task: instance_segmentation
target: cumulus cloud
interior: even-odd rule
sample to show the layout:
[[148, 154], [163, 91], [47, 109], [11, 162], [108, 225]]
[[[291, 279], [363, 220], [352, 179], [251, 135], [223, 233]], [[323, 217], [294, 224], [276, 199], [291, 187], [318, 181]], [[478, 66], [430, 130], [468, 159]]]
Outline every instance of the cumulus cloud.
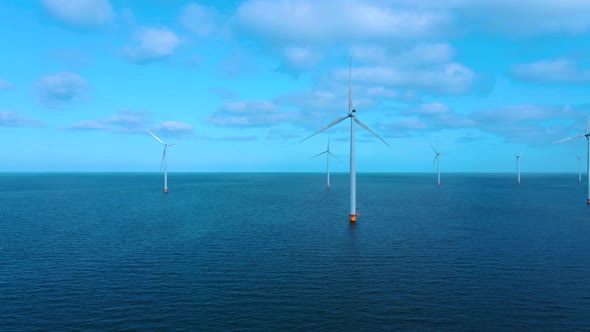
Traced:
[[90, 130], [88, 131], [95, 130], [107, 130], [110, 128], [107, 124], [95, 121], [84, 121], [76, 123], [75, 123], [67, 127], [67, 129], [72, 130]]
[[[362, 66], [352, 68], [352, 79], [354, 82], [374, 84], [400, 88], [420, 90], [427, 93], [438, 94], [463, 94], [471, 91], [477, 82], [477, 75], [470, 69], [458, 63], [449, 63], [433, 67], [425, 68], [408, 68], [385, 66]], [[336, 72], [336, 77], [339, 81], [348, 79], [348, 70], [343, 69]]]
[[452, 25], [458, 30], [465, 32], [479, 31], [490, 32], [515, 36], [528, 36], [549, 33], [564, 33], [577, 34], [586, 32], [590, 30], [590, 18], [587, 14], [590, 10], [590, 2], [583, 0], [566, 0], [562, 1], [546, 0], [523, 0], [519, 1], [505, 0], [461, 0], [437, 1], [388, 0], [380, 2], [392, 7], [399, 7], [414, 11], [430, 11], [438, 13], [445, 13], [452, 18]]
[[5, 80], [0, 79], [0, 90], [8, 90], [14, 88], [13, 84]]
[[105, 24], [113, 20], [114, 14], [110, 2], [107, 0], [77, 0], [73, 1], [69, 0], [42, 0], [42, 3], [52, 16], [70, 25], [81, 27], [93, 27]]
[[183, 8], [179, 19], [184, 28], [200, 37], [205, 37], [210, 35], [215, 32], [220, 21], [219, 15], [215, 9], [195, 3], [191, 3]]
[[122, 54], [128, 61], [136, 63], [143, 64], [165, 59], [171, 56], [180, 44], [180, 40], [174, 32], [165, 28], [161, 28], [143, 27], [136, 33], [135, 38], [137, 43], [132, 46], [126, 46], [123, 50]]
[[308, 47], [290, 46], [286, 47], [282, 50], [282, 62], [279, 69], [285, 72], [295, 75], [300, 72], [304, 70], [312, 68], [318, 64], [322, 58], [320, 54]]
[[88, 85], [87, 81], [77, 74], [69, 72], [62, 72], [57, 74], [44, 76], [36, 83], [37, 97], [42, 104], [47, 107], [61, 107], [67, 103], [79, 100], [85, 95]]
[[[576, 133], [582, 131], [584, 122], [584, 114], [590, 109], [588, 105], [568, 106], [542, 105], [511, 105], [497, 108], [474, 110], [467, 112], [458, 112], [441, 103], [428, 103], [400, 110], [391, 115], [392, 120], [378, 125], [379, 130], [387, 137], [412, 135], [418, 132], [434, 132], [443, 130], [464, 129], [471, 129], [486, 134], [498, 136], [508, 142], [531, 144], [546, 144], [560, 136], [566, 137], [572, 131]], [[469, 135], [460, 139], [461, 142], [466, 142], [484, 139], [482, 135], [477, 136]]]
[[154, 129], [152, 130], [162, 133], [167, 136], [175, 136], [188, 135], [194, 132], [192, 125], [185, 123], [174, 121], [165, 121], [152, 128]]
[[252, 141], [257, 139], [257, 137], [255, 136], [246, 136], [234, 135], [231, 135], [227, 136], [220, 136], [216, 137], [212, 136], [198, 136], [195, 138], [201, 140], [214, 141]]
[[[310, 129], [317, 129], [318, 123], [325, 123], [345, 114], [348, 109], [348, 85], [343, 81], [335, 85], [333, 79], [331, 85], [287, 93], [267, 100], [250, 100], [233, 102], [226, 102], [218, 109], [206, 118], [206, 122], [217, 126], [234, 127], [279, 127], [283, 124], [292, 127]], [[354, 107], [364, 112], [378, 109], [385, 99], [403, 101], [416, 100], [411, 94], [404, 92], [399, 92], [389, 88], [377, 87], [353, 86]], [[268, 135], [274, 139], [284, 138], [284, 135]]]
[[192, 135], [194, 132], [192, 125], [185, 123], [174, 121], [165, 121], [155, 125], [153, 123], [153, 115], [147, 112], [137, 111], [123, 110], [112, 116], [103, 119], [95, 120], [88, 120], [72, 124], [64, 128], [67, 130], [92, 131], [105, 131], [113, 133], [126, 134], [142, 134], [146, 133], [145, 129], [148, 128], [155, 132], [158, 132], [167, 137], [183, 137]]
[[18, 113], [6, 111], [0, 111], [0, 126], [9, 127], [42, 127], [45, 125], [39, 121], [20, 115]]
[[448, 43], [420, 43], [404, 49], [399, 49], [398, 47], [369, 45], [355, 45], [350, 48], [350, 54], [354, 62], [359, 62], [375, 64], [384, 64], [400, 66], [421, 66], [445, 63], [450, 62], [453, 58], [455, 54], [454, 48]]
[[513, 77], [519, 80], [536, 83], [576, 84], [590, 83], [590, 69], [583, 69], [578, 67], [573, 61], [562, 58], [554, 59], [544, 60], [526, 64], [520, 64], [513, 66], [510, 72]]
[[255, 100], [251, 101], [226, 102], [210, 116], [206, 120], [206, 122], [217, 126], [234, 127], [265, 127], [275, 125], [293, 120], [299, 116], [298, 112], [289, 111], [283, 111], [275, 102], [263, 100]]
[[422, 11], [399, 9], [392, 6], [387, 6], [384, 2], [354, 1], [341, 1], [331, 0], [321, 1], [299, 0], [250, 0], [242, 3], [238, 8], [236, 14], [236, 21], [239, 28], [246, 30], [255, 35], [275, 41], [287, 41], [291, 43], [313, 43], [365, 40], [369, 39], [382, 40], [393, 38], [406, 39], [438, 35], [449, 22], [451, 18], [445, 13], [430, 11]]
[[461, 0], [448, 2], [447, 9], [453, 10], [460, 18], [458, 23], [461, 23], [461, 19], [474, 28], [482, 28], [488, 31], [512, 35], [535, 35], [547, 33], [567, 33], [576, 34], [590, 31], [590, 16], [586, 14], [590, 11], [590, 2], [582, 0], [565, 0], [561, 1], [547, 0], [523, 0], [519, 1], [501, 0], [483, 0], [479, 1]]

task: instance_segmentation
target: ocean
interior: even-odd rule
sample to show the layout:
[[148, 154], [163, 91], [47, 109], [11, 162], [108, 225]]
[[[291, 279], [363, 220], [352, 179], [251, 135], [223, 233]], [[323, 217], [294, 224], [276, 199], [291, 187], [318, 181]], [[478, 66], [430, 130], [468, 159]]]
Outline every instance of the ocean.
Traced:
[[590, 331], [590, 207], [586, 205], [586, 183], [578, 183], [576, 174], [523, 174], [520, 186], [514, 174], [442, 174], [442, 187], [436, 187], [436, 174], [358, 174], [357, 208], [360, 214], [357, 224], [348, 223], [349, 195], [348, 173], [332, 174], [332, 189], [325, 190], [325, 174], [243, 174], [169, 173], [169, 194], [163, 194], [163, 176], [159, 173], [1, 173], [0, 178], [0, 331], [141, 330], [367, 331], [372, 330], [480, 330]]

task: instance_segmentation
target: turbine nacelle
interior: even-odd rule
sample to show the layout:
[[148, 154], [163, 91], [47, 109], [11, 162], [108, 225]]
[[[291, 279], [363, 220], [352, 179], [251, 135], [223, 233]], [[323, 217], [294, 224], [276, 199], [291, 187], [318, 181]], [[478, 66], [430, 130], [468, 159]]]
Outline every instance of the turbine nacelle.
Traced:
[[353, 109], [349, 112], [348, 117], [355, 117], [356, 113], [356, 111], [357, 110]]

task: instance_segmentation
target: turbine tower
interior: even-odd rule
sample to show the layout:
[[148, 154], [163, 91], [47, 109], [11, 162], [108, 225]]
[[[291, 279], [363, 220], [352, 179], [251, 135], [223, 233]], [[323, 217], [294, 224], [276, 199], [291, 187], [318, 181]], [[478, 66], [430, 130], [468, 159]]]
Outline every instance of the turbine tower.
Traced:
[[356, 110], [352, 108], [351, 81], [351, 59], [349, 62], [349, 76], [348, 111], [348, 115], [337, 119], [315, 133], [300, 141], [300, 143], [335, 125], [343, 121], [348, 118], [350, 118], [350, 188], [350, 222], [355, 224], [358, 214], [356, 208], [356, 176], [355, 153], [354, 130], [354, 124], [355, 122], [375, 136], [388, 146], [390, 145], [356, 117]]
[[520, 168], [520, 157], [525, 153], [523, 152], [519, 153], [521, 154], [513, 154], [516, 158], [517, 177], [517, 183], [519, 184], [521, 183]]
[[576, 155], [578, 162], [578, 177], [580, 184], [581, 182], [581, 157], [578, 155]]
[[167, 180], [167, 161], [166, 154], [167, 148], [172, 146], [176, 144], [175, 143], [171, 144], [166, 144], [148, 129], [146, 129], [152, 136], [164, 146], [163, 154], [160, 169], [164, 168], [164, 193], [168, 193]]
[[337, 159], [338, 159], [330, 150], [330, 136], [328, 140], [327, 148], [326, 150], [312, 157], [311, 159], [315, 158], [324, 154], [326, 154], [327, 160], [327, 189], [330, 189], [330, 155]]
[[588, 187], [587, 204], [590, 205], [590, 117], [589, 117], [586, 128], [584, 133], [571, 137], [561, 140], [554, 142], [555, 143], [559, 143], [579, 138], [584, 137], [586, 137], [587, 141], [587, 148], [588, 152], [587, 159], [587, 169], [588, 183]]
[[444, 153], [438, 152], [432, 145], [431, 147], [436, 155], [435, 156], [433, 163], [434, 165], [434, 162], [437, 162], [437, 185], [439, 188], [441, 184], [440, 179], [440, 155], [446, 154]]

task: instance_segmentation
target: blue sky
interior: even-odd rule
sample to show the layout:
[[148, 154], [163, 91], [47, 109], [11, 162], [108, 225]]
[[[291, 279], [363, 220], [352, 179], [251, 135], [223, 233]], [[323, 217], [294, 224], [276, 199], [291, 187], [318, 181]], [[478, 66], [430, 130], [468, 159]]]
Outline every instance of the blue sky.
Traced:
[[[367, 1], [255, 0], [232, 1], [128, 0], [47, 0], [35, 1], [5, 0], [0, 2], [0, 139], [5, 142], [0, 171], [159, 171], [161, 147], [144, 129], [149, 128], [167, 142], [179, 144], [169, 150], [169, 171], [283, 171], [306, 172], [323, 171], [325, 160], [308, 158], [326, 149], [328, 133], [297, 142], [347, 112], [348, 57], [352, 58], [353, 103], [359, 118], [391, 144], [391, 149], [359, 127], [357, 134], [357, 170], [361, 172], [433, 172], [431, 144], [448, 154], [441, 159], [442, 172], [513, 172], [515, 152], [526, 151], [522, 161], [522, 172], [577, 172], [576, 154], [585, 154], [586, 142], [581, 140], [554, 145], [550, 142], [583, 132], [590, 112], [590, 2], [579, 0], [549, 1], [466, 0], [432, 1], [386, 0]], [[331, 130], [333, 152], [344, 160], [348, 159], [348, 123], [341, 123]], [[334, 171], [348, 171], [347, 163], [335, 163]]]

